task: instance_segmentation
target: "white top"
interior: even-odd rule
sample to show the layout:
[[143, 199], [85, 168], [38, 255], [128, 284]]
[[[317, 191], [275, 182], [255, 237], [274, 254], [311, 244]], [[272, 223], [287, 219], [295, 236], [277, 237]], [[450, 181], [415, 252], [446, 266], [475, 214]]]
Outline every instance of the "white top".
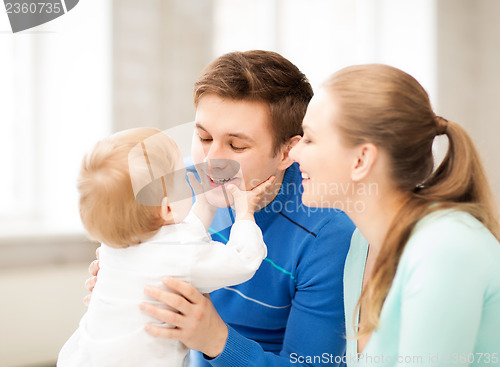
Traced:
[[79, 328], [66, 343], [60, 352], [57, 365], [61, 367], [69, 366], [88, 367], [104, 366], [108, 367], [165, 366], [179, 367], [187, 364], [187, 349], [179, 342], [154, 337], [144, 331], [145, 324], [160, 322], [139, 310], [140, 302], [160, 303], [144, 294], [145, 285], [150, 285], [164, 288], [161, 281], [163, 277], [172, 276], [191, 283], [202, 293], [207, 293], [222, 287], [238, 284], [249, 280], [254, 274], [267, 254], [267, 249], [263, 241], [261, 230], [253, 221], [246, 220], [236, 221], [232, 228], [228, 244], [212, 241], [200, 220], [191, 212], [181, 224], [165, 226], [151, 239], [139, 245], [118, 249], [102, 244], [100, 252], [100, 267], [98, 279], [87, 311], [81, 320]]

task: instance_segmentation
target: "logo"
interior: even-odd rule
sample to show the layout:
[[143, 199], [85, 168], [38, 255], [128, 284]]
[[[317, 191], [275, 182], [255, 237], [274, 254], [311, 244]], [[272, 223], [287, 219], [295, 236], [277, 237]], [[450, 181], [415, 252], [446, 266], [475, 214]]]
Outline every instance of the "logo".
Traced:
[[35, 27], [53, 20], [63, 15], [73, 9], [78, 4], [79, 0], [42, 0], [38, 1], [34, 0], [26, 1], [28, 0], [4, 0], [6, 10], [10, 23], [13, 34], [14, 33], [26, 30]]

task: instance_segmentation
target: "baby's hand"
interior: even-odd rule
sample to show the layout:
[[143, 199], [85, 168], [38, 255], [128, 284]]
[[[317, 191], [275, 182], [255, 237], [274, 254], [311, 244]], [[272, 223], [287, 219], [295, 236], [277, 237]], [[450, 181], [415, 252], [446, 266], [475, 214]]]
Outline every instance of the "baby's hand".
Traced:
[[200, 219], [204, 226], [207, 232], [213, 219], [217, 208], [211, 205], [206, 198], [203, 192], [203, 188], [200, 182], [196, 178], [194, 174], [190, 172], [187, 174], [189, 182], [194, 192], [196, 197], [196, 201], [192, 209], [195, 215]]
[[253, 215], [258, 205], [264, 196], [269, 190], [274, 183], [276, 179], [274, 176], [272, 176], [254, 188], [249, 191], [244, 191], [240, 190], [237, 186], [231, 184], [227, 186], [228, 191], [229, 190], [233, 197], [236, 214], [236, 220], [248, 219], [252, 220], [254, 219]]
[[198, 197], [201, 196], [204, 198], [203, 192], [203, 188], [201, 184], [196, 178], [194, 174], [195, 173], [190, 172], [188, 173], [187, 174], [187, 178], [189, 183], [193, 189], [195, 195], [198, 200]]

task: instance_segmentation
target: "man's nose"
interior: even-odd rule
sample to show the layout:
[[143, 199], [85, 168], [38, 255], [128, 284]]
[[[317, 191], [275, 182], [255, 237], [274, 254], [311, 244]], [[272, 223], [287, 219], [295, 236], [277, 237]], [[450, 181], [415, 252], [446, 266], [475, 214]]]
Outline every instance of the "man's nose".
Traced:
[[239, 163], [230, 159], [222, 159], [216, 158], [218, 159], [206, 159], [205, 162], [210, 172], [213, 177], [222, 178], [226, 178], [233, 177], [239, 170]]
[[216, 167], [220, 165], [224, 166], [224, 162], [223, 162], [225, 158], [223, 150], [220, 144], [212, 143], [209, 148], [205, 153], [205, 162], [210, 163], [210, 165], [214, 166]]
[[227, 178], [232, 177], [237, 174], [240, 168], [239, 162], [229, 159], [228, 155], [224, 151], [223, 146], [215, 143], [212, 143], [205, 156], [204, 162], [211, 176], [219, 178]]
[[240, 168], [239, 162], [229, 159], [212, 159], [205, 161], [208, 167], [211, 176], [217, 178], [231, 178], [235, 176], [238, 172]]

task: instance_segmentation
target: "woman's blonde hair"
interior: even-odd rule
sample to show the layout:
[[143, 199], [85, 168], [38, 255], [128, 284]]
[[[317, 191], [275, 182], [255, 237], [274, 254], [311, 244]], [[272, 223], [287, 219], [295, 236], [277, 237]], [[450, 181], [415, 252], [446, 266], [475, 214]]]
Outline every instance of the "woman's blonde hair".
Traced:
[[[500, 232], [494, 199], [478, 154], [467, 132], [457, 124], [435, 115], [426, 91], [413, 77], [398, 69], [385, 65], [372, 64], [347, 67], [332, 75], [324, 85], [331, 93], [339, 107], [339, 128], [344, 141], [352, 147], [365, 143], [372, 143], [389, 154], [391, 162], [391, 177], [396, 188], [410, 197], [397, 215], [390, 227], [373, 269], [372, 276], [362, 293], [357, 307], [363, 306], [363, 316], [358, 329], [358, 337], [370, 333], [377, 327], [382, 307], [393, 281], [402, 252], [416, 223], [429, 213], [446, 208], [451, 208], [468, 212], [480, 221], [500, 240]], [[434, 136], [446, 134], [449, 141], [448, 152], [439, 167], [433, 171], [434, 161], [432, 151]]]
[[[120, 132], [98, 142], [90, 153], [85, 156], [82, 163], [78, 180], [78, 190], [80, 195], [79, 206], [81, 219], [91, 237], [112, 247], [125, 247], [138, 244], [152, 237], [164, 223], [160, 213], [161, 197], [157, 204], [152, 206], [141, 205], [135, 198], [129, 167], [129, 152], [140, 143], [153, 136], [162, 132], [153, 128], [137, 128]], [[162, 139], [167, 140], [165, 144], [157, 147], [156, 153], [163, 155], [170, 164], [169, 170], [173, 170], [180, 157], [174, 142], [166, 135]]]

